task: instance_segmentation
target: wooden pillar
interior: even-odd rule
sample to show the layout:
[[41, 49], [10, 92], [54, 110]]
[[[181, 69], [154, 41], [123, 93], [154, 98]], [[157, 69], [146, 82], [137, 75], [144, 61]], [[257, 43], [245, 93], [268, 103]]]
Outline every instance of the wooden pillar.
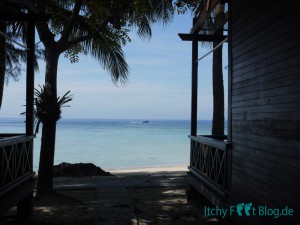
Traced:
[[17, 218], [18, 224], [22, 224], [26, 225], [27, 224], [31, 224], [32, 217], [33, 213], [33, 192], [29, 192], [31, 193], [29, 194], [24, 198], [17, 204]]
[[[196, 136], [197, 134], [197, 113], [198, 85], [198, 41], [197, 34], [194, 34], [192, 40], [192, 79], [191, 98], [191, 136]], [[194, 18], [194, 24], [196, 20]]]
[[[28, 50], [27, 51], [27, 60], [26, 83], [26, 135], [33, 135], [34, 131], [34, 73], [34, 68], [35, 46], [35, 25], [34, 20], [27, 20], [27, 38], [26, 42]], [[33, 210], [33, 192], [30, 192], [27, 196], [18, 203], [17, 212], [18, 216], [18, 220], [22, 221], [22, 224], [30, 224], [32, 216]], [[33, 147], [33, 142], [32, 145], [28, 147], [32, 149], [30, 151], [31, 165], [32, 170]]]
[[33, 21], [28, 21], [27, 26], [27, 48], [29, 48], [29, 50], [27, 50], [27, 68], [26, 87], [26, 135], [33, 135], [34, 117], [34, 65], [35, 43], [35, 26]]
[[[228, 1], [228, 114], [227, 131], [228, 135], [227, 140], [228, 144], [232, 143], [232, 0]], [[227, 174], [226, 181], [226, 188], [229, 192], [231, 190], [232, 172], [232, 147], [233, 146], [229, 145], [229, 148], [227, 148], [226, 153], [226, 169], [227, 167], [226, 176]]]

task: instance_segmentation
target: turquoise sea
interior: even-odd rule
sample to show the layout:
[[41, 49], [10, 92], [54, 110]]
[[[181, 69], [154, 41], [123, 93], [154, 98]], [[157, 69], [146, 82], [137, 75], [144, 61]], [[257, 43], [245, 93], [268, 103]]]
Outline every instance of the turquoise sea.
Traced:
[[[184, 164], [188, 164], [189, 160], [189, 141], [188, 137], [190, 130], [190, 121], [186, 120], [150, 120], [148, 124], [140, 120], [78, 119], [61, 119], [58, 123], [57, 128], [55, 160], [55, 165], [64, 162], [76, 163], [81, 162], [90, 162], [95, 164], [106, 170], [126, 168], [152, 167]], [[24, 133], [25, 129], [24, 119], [0, 119], [0, 133]], [[41, 127], [34, 143], [34, 171], [38, 170], [39, 157], [41, 133]], [[199, 121], [199, 127], [201, 134], [209, 134], [211, 127], [211, 121]]]

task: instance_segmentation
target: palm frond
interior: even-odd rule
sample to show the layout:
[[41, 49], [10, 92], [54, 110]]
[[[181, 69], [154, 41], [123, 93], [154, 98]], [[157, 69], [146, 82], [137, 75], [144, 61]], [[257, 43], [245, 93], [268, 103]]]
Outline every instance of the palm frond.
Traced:
[[[10, 41], [8, 38], [6, 41], [6, 52], [5, 50], [6, 56], [5, 54], [6, 60], [6, 82], [8, 82], [10, 78], [12, 78], [17, 81], [19, 77], [20, 77], [23, 70], [22, 65], [23, 67], [23, 63], [27, 61], [27, 52], [25, 49], [17, 48], [11, 40], [14, 40], [20, 42], [24, 43], [26, 40], [26, 24], [21, 22], [8, 22], [7, 25], [7, 30], [6, 35], [11, 39]], [[35, 52], [34, 63], [34, 67], [37, 72], [39, 69], [38, 63], [38, 59], [43, 59], [44, 57], [44, 51], [36, 46]]]
[[70, 91], [66, 92], [62, 97], [58, 97], [57, 99], [57, 103], [61, 109], [61, 107], [69, 107], [71, 106], [65, 104], [73, 100], [73, 95], [69, 95], [70, 93]]
[[82, 44], [85, 50], [89, 51], [94, 58], [102, 65], [104, 69], [110, 72], [113, 83], [115, 84], [119, 81], [123, 85], [128, 79], [129, 69], [125, 59], [125, 56], [123, 52], [121, 44], [116, 40], [109, 37], [104, 38], [102, 37], [97, 37]]
[[146, 38], [150, 39], [152, 36], [151, 24], [150, 24], [149, 20], [145, 17], [144, 16], [143, 20], [142, 20], [136, 25], [138, 29], [137, 30], [137, 35], [143, 39], [147, 39]]
[[153, 11], [155, 18], [155, 20], [160, 21], [162, 21], [163, 25], [166, 25], [170, 23], [173, 19], [175, 8], [173, 5], [173, 4], [172, 0], [152, 0], [152, 7], [151, 11]]

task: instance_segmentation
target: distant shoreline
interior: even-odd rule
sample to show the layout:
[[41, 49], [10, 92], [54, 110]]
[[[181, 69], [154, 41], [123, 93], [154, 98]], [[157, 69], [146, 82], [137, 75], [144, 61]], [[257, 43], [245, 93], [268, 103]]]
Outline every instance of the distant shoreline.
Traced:
[[[144, 122], [142, 121], [148, 120], [149, 122], [154, 121], [189, 121], [192, 119], [188, 118], [151, 118], [123, 118], [125, 119], [119, 118], [76, 118], [62, 117], [58, 122], [66, 120], [77, 120], [96, 121], [139, 121]], [[19, 120], [22, 122], [24, 122], [24, 117], [1, 117], [0, 120]], [[198, 121], [206, 121], [210, 122], [213, 120], [206, 118], [198, 118]]]
[[113, 174], [127, 173], [144, 172], [161, 172], [182, 171], [188, 171], [187, 167], [189, 166], [186, 164], [181, 164], [179, 165], [162, 166], [148, 167], [133, 168], [115, 169], [108, 169], [107, 172], [109, 172]]
[[[100, 169], [104, 170], [104, 171], [112, 174], [113, 175], [131, 173], [146, 173], [165, 172], [176, 172], [176, 171], [180, 172], [184, 171], [188, 171], [188, 164], [180, 164], [176, 165], [161, 166], [145, 167], [128, 168], [110, 169], [105, 169], [101, 167], [99, 167]], [[38, 176], [38, 170], [36, 170], [35, 173], [36, 176]], [[98, 167], [98, 165], [92, 164]]]

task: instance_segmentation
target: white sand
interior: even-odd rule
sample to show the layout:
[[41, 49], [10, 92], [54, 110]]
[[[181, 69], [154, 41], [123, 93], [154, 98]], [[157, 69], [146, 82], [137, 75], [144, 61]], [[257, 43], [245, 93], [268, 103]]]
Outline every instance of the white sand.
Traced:
[[118, 169], [114, 169], [108, 170], [109, 172], [114, 173], [127, 173], [144, 172], [162, 172], [179, 171], [187, 171], [188, 169], [187, 170], [188, 165], [184, 164], [184, 165], [165, 166], [160, 167], [156, 167], [140, 168], [134, 168]]

